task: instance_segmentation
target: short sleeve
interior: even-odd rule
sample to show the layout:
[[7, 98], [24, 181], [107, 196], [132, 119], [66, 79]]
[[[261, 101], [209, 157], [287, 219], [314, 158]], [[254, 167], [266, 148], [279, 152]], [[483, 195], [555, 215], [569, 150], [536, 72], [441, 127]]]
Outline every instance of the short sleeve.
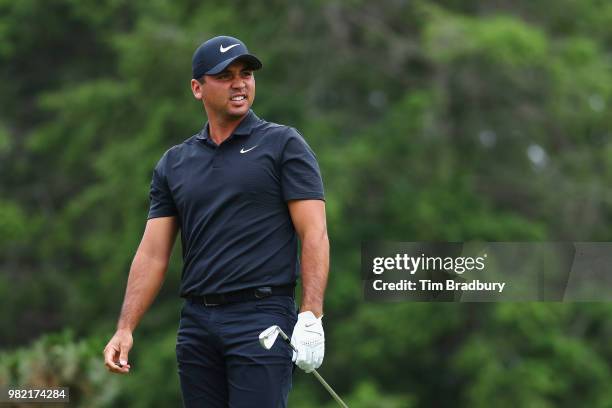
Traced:
[[175, 203], [168, 185], [166, 172], [167, 164], [167, 158], [168, 154], [166, 153], [159, 161], [155, 167], [152, 178], [149, 197], [150, 199], [150, 207], [148, 215], [148, 219], [162, 217], [173, 216], [177, 214]]
[[324, 190], [320, 170], [315, 155], [302, 136], [297, 130], [290, 128], [290, 134], [284, 146], [281, 157], [281, 184], [284, 201], [300, 199], [317, 199], [324, 200]]

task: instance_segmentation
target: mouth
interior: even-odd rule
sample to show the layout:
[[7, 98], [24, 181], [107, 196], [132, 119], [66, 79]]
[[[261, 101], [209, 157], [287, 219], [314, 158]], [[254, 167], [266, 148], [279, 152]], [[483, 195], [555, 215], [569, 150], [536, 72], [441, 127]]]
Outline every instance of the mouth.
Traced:
[[247, 99], [247, 96], [244, 94], [238, 94], [231, 97], [230, 100], [235, 102], [239, 102]]

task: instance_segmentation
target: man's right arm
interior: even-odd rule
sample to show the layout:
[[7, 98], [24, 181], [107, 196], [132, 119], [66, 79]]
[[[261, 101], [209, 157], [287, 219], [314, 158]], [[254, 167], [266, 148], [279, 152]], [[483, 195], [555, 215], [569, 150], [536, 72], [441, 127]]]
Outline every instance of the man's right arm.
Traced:
[[162, 285], [178, 230], [177, 216], [148, 219], [144, 234], [131, 266], [125, 295], [116, 333], [104, 349], [105, 365], [109, 371], [117, 373], [129, 373], [128, 355], [133, 343], [132, 334], [142, 317], [153, 301]]

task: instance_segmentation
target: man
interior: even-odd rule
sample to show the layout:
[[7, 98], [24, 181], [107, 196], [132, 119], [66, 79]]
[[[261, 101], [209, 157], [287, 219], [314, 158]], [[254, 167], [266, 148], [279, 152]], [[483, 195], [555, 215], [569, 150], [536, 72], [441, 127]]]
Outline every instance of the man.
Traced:
[[[242, 41], [227, 35], [208, 39], [193, 55], [191, 87], [194, 97], [202, 102], [209, 121], [200, 132], [167, 151], [155, 167], [150, 194], [150, 209], [143, 237], [132, 264], [117, 331], [104, 350], [106, 368], [115, 373], [129, 373], [128, 353], [132, 346], [132, 333], [162, 284], [177, 232], [180, 228], [184, 261], [180, 293], [186, 300], [182, 309], [176, 349], [181, 388], [185, 407], [285, 407], [291, 386], [292, 360], [307, 373], [321, 365], [324, 353], [324, 334], [321, 321], [328, 270], [329, 252], [322, 181], [315, 156], [296, 129], [260, 120], [251, 109], [255, 95], [254, 71], [263, 67], [258, 58], [250, 54]], [[292, 343], [298, 350], [297, 354], [280, 341], [269, 351], [260, 348], [258, 334], [274, 323], [292, 335]], [[299, 316], [295, 308], [294, 287], [301, 268], [302, 300]], [[301, 243], [301, 266], [298, 260], [298, 237]]]

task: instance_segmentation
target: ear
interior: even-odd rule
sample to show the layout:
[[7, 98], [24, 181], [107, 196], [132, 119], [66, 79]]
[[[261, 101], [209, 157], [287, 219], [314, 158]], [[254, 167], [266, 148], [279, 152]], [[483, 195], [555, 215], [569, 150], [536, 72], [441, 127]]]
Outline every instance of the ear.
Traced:
[[198, 100], [202, 100], [203, 98], [203, 84], [202, 84], [198, 81], [196, 79], [192, 79], [191, 82], [191, 88], [194, 98]]

